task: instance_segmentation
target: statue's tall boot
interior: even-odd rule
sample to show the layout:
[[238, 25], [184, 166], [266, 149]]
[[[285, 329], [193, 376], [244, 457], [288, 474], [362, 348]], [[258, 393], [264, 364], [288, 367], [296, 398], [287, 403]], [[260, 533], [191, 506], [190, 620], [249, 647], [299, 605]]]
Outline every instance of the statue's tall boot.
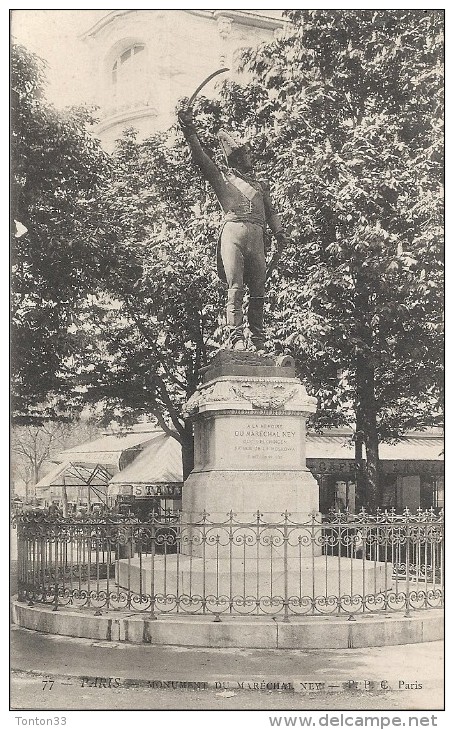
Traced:
[[248, 322], [251, 335], [251, 341], [254, 347], [258, 351], [265, 351], [266, 341], [263, 319], [264, 297], [253, 297], [251, 296], [249, 300], [248, 315]]
[[241, 351], [245, 349], [243, 330], [243, 313], [242, 309], [243, 299], [243, 289], [234, 286], [228, 289], [226, 313], [227, 317], [227, 325], [229, 329], [228, 346], [235, 350]]

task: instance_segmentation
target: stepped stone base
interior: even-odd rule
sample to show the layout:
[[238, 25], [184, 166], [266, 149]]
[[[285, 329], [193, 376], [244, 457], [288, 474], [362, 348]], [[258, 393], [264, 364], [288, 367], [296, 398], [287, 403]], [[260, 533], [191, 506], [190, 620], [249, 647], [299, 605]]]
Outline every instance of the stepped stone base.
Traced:
[[116, 579], [120, 586], [129, 587], [135, 593], [150, 593], [153, 579], [154, 593], [160, 594], [200, 596], [251, 597], [258, 600], [272, 596], [318, 597], [380, 594], [392, 588], [392, 570], [390, 565], [357, 559], [322, 556], [309, 560], [288, 559], [287, 590], [282, 557], [271, 564], [269, 557], [244, 559], [238, 557], [231, 560], [210, 558], [206, 559], [182, 555], [155, 556], [152, 574], [151, 560], [142, 559], [141, 570], [139, 558], [119, 561]]

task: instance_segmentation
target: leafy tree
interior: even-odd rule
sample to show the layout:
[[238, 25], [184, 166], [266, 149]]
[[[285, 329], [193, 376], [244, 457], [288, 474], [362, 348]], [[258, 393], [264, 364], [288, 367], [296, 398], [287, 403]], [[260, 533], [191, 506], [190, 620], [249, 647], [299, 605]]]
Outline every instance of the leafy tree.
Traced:
[[12, 200], [12, 361], [13, 413], [28, 418], [35, 413], [47, 413], [51, 415], [59, 411], [59, 398], [70, 395], [65, 372], [65, 360], [74, 348], [74, 339], [68, 330], [79, 302], [111, 266], [110, 253], [103, 245], [99, 222], [107, 217], [100, 207], [103, 198], [98, 194], [108, 179], [108, 158], [88, 130], [93, 120], [90, 112], [82, 107], [59, 112], [44, 99], [45, 86], [44, 63], [20, 45], [13, 45], [11, 55], [12, 134], [11, 138]]
[[214, 258], [218, 214], [201, 178], [195, 174], [183, 139], [175, 140], [175, 131], [137, 143], [132, 131], [119, 142], [117, 153], [108, 160], [86, 129], [91, 120], [84, 110], [71, 110], [65, 119], [42, 99], [44, 80], [41, 61], [18, 46], [13, 50], [13, 185], [15, 190], [13, 218], [29, 231], [14, 242], [13, 382], [17, 415], [25, 423], [36, 413], [54, 416], [61, 407], [82, 407], [85, 401], [104, 403], [104, 420], [134, 421], [139, 413], [153, 414], [160, 425], [183, 443], [186, 472], [191, 468], [192, 432], [182, 413], [182, 405], [197, 387], [199, 369], [219, 340], [222, 291], [215, 275]]
[[279, 209], [283, 210], [294, 241], [282, 260], [281, 278], [272, 278], [269, 313], [279, 346], [290, 348], [297, 357], [301, 372], [319, 398], [318, 426], [346, 423], [355, 425], [357, 444], [366, 446], [366, 500], [371, 506], [377, 503], [378, 442], [399, 437], [408, 429], [439, 422], [442, 388], [442, 164], [443, 16], [441, 11], [397, 10], [287, 10], [291, 23], [276, 43], [246, 52], [245, 63], [253, 78], [245, 89], [234, 85], [226, 90], [225, 104], [240, 128], [253, 131], [253, 144], [259, 157], [273, 170]]
[[[359, 447], [364, 440], [367, 457], [367, 503], [377, 502], [378, 439], [398, 438], [406, 428], [427, 424], [438, 415], [441, 390], [441, 161], [442, 17], [440, 11], [289, 11], [290, 26], [278, 41], [247, 53], [245, 62], [252, 77], [246, 86], [226, 85], [222, 104], [200, 101], [197, 117], [204, 141], [215, 150], [213, 134], [223, 122], [252, 135], [256, 157], [274, 186], [274, 197], [293, 238], [283, 258], [279, 277], [274, 271], [269, 280], [268, 320], [278, 347], [295, 353], [301, 374], [320, 398], [319, 424], [353, 423]], [[194, 170], [186, 148], [172, 130], [138, 144], [132, 132], [124, 135], [113, 158], [107, 186], [101, 183], [95, 201], [86, 208], [101, 222], [87, 249], [100, 265], [85, 268], [81, 285], [95, 271], [93, 293], [74, 309], [70, 327], [58, 329], [66, 349], [65, 378], [50, 380], [91, 401], [104, 401], [106, 418], [152, 412], [160, 424], [183, 443], [186, 474], [190, 467], [192, 435], [181, 406], [195, 389], [200, 369], [221, 339], [223, 294], [214, 272], [214, 251], [219, 214], [211, 193]]]
[[88, 440], [93, 440], [98, 434], [98, 430], [90, 420], [74, 422], [49, 421], [41, 425], [14, 425], [11, 434], [11, 469], [13, 477], [20, 480], [25, 484], [27, 499], [30, 495], [30, 488], [37, 484], [49, 467], [49, 462], [52, 457], [61, 451]]
[[[104, 420], [134, 421], [140, 413], [151, 414], [166, 432], [182, 443], [184, 475], [188, 474], [193, 464], [193, 439], [191, 422], [185, 417], [183, 406], [195, 390], [200, 379], [200, 371], [223, 340], [225, 292], [216, 275], [215, 254], [220, 218], [219, 206], [212, 191], [195, 169], [182, 135], [172, 129], [138, 143], [133, 130], [128, 131], [118, 142], [112, 161], [113, 172], [106, 205], [112, 211], [107, 234], [118, 264], [104, 283], [104, 295], [92, 297], [76, 323], [79, 337], [79, 355], [74, 355], [72, 366], [87, 401], [104, 403]], [[228, 121], [218, 105], [201, 99], [197, 116], [201, 137], [222, 166], [221, 152], [214, 133]]]
[[140, 143], [136, 141], [134, 132], [130, 131], [120, 140], [112, 162], [113, 170], [107, 204], [113, 211], [109, 224], [108, 235], [118, 264], [104, 283], [105, 295], [91, 298], [85, 311], [80, 313], [77, 325], [81, 353], [74, 356], [73, 369], [79, 372], [78, 383], [85, 388], [84, 399], [104, 403], [104, 420], [118, 419], [134, 421], [139, 413], [152, 414], [163, 429], [182, 443], [186, 475], [192, 467], [192, 428], [182, 412], [182, 407], [198, 385], [200, 367], [206, 364], [210, 353], [217, 345], [222, 328], [220, 313], [223, 308], [223, 292], [215, 273], [214, 261], [217, 224], [219, 217], [200, 177], [195, 174], [182, 140], [176, 140], [174, 131], [156, 135]]

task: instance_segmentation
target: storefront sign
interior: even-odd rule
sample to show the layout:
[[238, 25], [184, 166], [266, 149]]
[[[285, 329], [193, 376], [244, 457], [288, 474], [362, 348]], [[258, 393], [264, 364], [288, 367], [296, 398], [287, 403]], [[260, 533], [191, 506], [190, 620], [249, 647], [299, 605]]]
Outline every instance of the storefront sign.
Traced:
[[328, 459], [322, 460], [323, 459], [306, 458], [307, 466], [314, 474], [338, 474], [355, 475], [355, 462], [352, 460]]
[[[392, 473], [404, 475], [444, 475], [444, 461], [406, 460], [389, 460], [387, 461], [380, 461], [379, 468], [382, 473]], [[355, 460], [326, 459], [315, 459], [307, 458], [307, 466], [314, 474], [325, 475], [323, 474], [344, 475], [349, 475], [354, 476], [355, 472]]]
[[390, 461], [380, 461], [380, 471], [383, 473], [392, 473], [406, 475], [421, 475], [425, 474], [432, 475], [444, 475], [444, 461], [404, 460], [393, 461], [389, 460]]
[[137, 498], [158, 497], [180, 499], [182, 492], [181, 485], [165, 484], [163, 485], [137, 485], [133, 486], [133, 496]]

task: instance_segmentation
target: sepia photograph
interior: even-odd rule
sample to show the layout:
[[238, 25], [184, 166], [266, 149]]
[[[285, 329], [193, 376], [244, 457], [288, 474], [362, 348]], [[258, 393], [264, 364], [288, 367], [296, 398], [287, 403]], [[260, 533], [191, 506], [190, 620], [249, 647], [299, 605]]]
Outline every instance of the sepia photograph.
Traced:
[[[179, 711], [161, 718], [172, 726], [187, 717], [201, 728], [219, 720], [208, 712], [251, 711], [244, 723], [256, 727], [376, 726], [441, 727], [445, 708], [444, 624], [444, 9], [10, 9], [10, 712], [18, 725], [69, 725], [73, 711]], [[80, 714], [78, 722], [100, 722], [103, 715]], [[220, 715], [219, 722], [241, 721], [238, 715]]]

